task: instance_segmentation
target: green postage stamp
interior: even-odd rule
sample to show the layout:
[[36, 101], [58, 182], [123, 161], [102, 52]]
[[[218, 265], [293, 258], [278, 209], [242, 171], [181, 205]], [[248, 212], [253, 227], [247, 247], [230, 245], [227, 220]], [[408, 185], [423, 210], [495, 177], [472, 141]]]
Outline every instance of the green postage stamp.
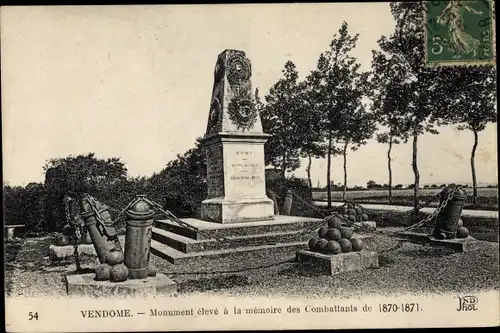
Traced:
[[425, 12], [426, 32], [426, 64], [430, 66], [473, 65], [495, 64], [495, 53], [494, 0], [463, 0], [455, 1], [423, 1], [423, 7]]

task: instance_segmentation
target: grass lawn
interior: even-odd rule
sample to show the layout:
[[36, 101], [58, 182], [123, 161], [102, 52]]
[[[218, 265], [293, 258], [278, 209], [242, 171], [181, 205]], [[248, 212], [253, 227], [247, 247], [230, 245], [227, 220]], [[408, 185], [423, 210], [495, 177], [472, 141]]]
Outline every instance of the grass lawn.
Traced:
[[[230, 260], [207, 260], [203, 264], [181, 265], [173, 265], [155, 256], [151, 260], [161, 273], [165, 273], [178, 283], [179, 294], [197, 294], [197, 293], [240, 296], [258, 295], [263, 296], [275, 295], [311, 298], [319, 296], [336, 297], [347, 297], [366, 296], [372, 294], [398, 295], [410, 292], [416, 294], [458, 292], [474, 292], [499, 288], [499, 244], [491, 242], [483, 242], [478, 250], [467, 253], [456, 253], [446, 249], [419, 245], [404, 242], [401, 243], [377, 231], [368, 245], [370, 249], [380, 252], [379, 261], [381, 267], [357, 272], [343, 273], [334, 277], [324, 276], [315, 276], [299, 273], [293, 261], [296, 253], [285, 250], [273, 256], [263, 256], [249, 255], [244, 259]], [[51, 265], [48, 259], [48, 247], [52, 240], [49, 236], [25, 239], [22, 246], [7, 243], [7, 253], [19, 252], [6, 261], [7, 295], [16, 296], [20, 295], [32, 297], [41, 296], [66, 296], [64, 280], [65, 275], [74, 273], [75, 264]], [[83, 266], [90, 270], [96, 263], [96, 258], [83, 258]], [[209, 273], [215, 271], [223, 271], [226, 273]], [[396, 249], [389, 250], [400, 244]]]
[[[347, 200], [355, 201], [361, 204], [388, 204], [388, 190], [361, 190], [359, 191], [347, 191]], [[486, 210], [498, 210], [498, 188], [478, 188], [477, 209]], [[392, 190], [393, 201], [392, 204], [395, 205], [413, 206], [413, 190], [407, 189], [400, 190]], [[441, 191], [441, 189], [420, 189], [420, 194], [419, 201], [423, 204]], [[322, 192], [313, 192], [312, 195], [313, 200], [318, 201], [327, 201], [327, 191]], [[339, 191], [334, 191], [332, 194], [332, 201], [342, 202], [342, 198], [343, 192]], [[472, 188], [467, 188], [465, 189], [470, 197], [472, 194]], [[469, 203], [464, 207], [465, 209], [470, 208], [471, 200], [469, 196]], [[433, 202], [434, 207], [439, 201], [438, 199]]]

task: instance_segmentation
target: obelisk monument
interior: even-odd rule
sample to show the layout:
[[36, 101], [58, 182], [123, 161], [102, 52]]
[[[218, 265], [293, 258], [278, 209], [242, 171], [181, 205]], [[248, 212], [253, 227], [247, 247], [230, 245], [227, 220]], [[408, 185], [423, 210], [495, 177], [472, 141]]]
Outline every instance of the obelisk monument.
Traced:
[[218, 56], [215, 68], [213, 89], [207, 128], [203, 141], [207, 162], [207, 178], [208, 194], [207, 199], [202, 202], [201, 213], [201, 220], [223, 223], [233, 223], [269, 220], [274, 218], [274, 203], [266, 196], [264, 153], [264, 145], [270, 135], [263, 133], [260, 117], [255, 107], [255, 103], [251, 80], [251, 63], [243, 51], [233, 50], [226, 50]]

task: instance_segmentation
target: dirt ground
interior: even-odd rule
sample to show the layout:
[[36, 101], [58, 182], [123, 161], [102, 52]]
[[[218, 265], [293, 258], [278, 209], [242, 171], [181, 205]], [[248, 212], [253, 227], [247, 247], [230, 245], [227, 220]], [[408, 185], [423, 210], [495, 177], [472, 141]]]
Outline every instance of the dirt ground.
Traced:
[[[212, 294], [234, 296], [242, 295], [247, 296], [257, 295], [298, 296], [306, 298], [323, 297], [353, 297], [374, 294], [397, 295], [410, 292], [416, 294], [459, 292], [475, 292], [499, 288], [499, 243], [482, 242], [479, 249], [466, 253], [456, 253], [450, 250], [397, 241], [386, 236], [377, 235], [371, 245], [372, 249], [379, 251], [379, 268], [355, 272], [342, 273], [333, 277], [312, 275], [299, 272], [294, 261], [295, 253], [286, 250], [274, 256], [261, 256], [249, 255], [246, 260], [209, 260], [206, 264], [180, 265], [173, 265], [162, 259], [152, 255], [152, 262], [160, 272], [166, 274], [178, 283], [178, 294]], [[22, 242], [6, 243], [6, 294], [13, 296], [66, 296], [64, 276], [68, 274], [75, 274], [75, 263], [51, 264], [48, 258], [48, 248], [53, 239], [48, 236], [37, 238], [29, 238]], [[90, 273], [97, 262], [96, 258], [83, 258], [83, 268]]]

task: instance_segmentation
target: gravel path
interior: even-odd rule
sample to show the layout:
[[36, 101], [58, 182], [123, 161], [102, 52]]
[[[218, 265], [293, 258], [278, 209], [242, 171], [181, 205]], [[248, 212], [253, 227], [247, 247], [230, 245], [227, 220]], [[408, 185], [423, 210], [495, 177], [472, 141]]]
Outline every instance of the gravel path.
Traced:
[[[211, 294], [236, 296], [269, 295], [297, 296], [308, 298], [323, 296], [340, 298], [347, 297], [366, 296], [372, 294], [397, 295], [410, 292], [416, 294], [459, 292], [474, 292], [499, 288], [499, 243], [483, 242], [478, 250], [467, 253], [456, 253], [446, 249], [419, 245], [403, 242], [397, 249], [379, 254], [380, 268], [355, 272], [343, 273], [334, 277], [305, 275], [298, 272], [294, 263], [272, 264], [294, 259], [295, 254], [285, 251], [271, 257], [249, 256], [247, 260], [221, 261], [214, 260], [204, 265], [173, 265], [153, 255], [152, 262], [160, 272], [165, 273], [177, 282], [180, 294]], [[66, 296], [64, 281], [65, 274], [74, 273], [75, 265], [69, 264], [54, 266], [48, 260], [48, 247], [51, 241], [50, 237], [27, 239], [13, 260], [7, 263], [7, 276], [10, 286], [6, 291], [13, 296]], [[371, 244], [371, 248], [378, 251], [389, 250], [399, 243], [394, 239], [377, 235]], [[83, 266], [89, 269], [95, 265], [97, 259], [83, 258]], [[190, 274], [195, 272], [226, 271], [234, 271], [229, 273], [207, 274]], [[243, 270], [251, 266], [257, 269]], [[271, 267], [258, 268], [266, 265]]]
[[[63, 263], [59, 265], [51, 265], [49, 258], [49, 245], [53, 242], [53, 237], [49, 236], [39, 238], [27, 238], [13, 261], [7, 263], [6, 274], [10, 282], [8, 294], [12, 296], [25, 296], [29, 297], [46, 296], [66, 296], [66, 289], [64, 279], [64, 275], [74, 273], [77, 265], [69, 263]], [[96, 258], [82, 257], [82, 268], [89, 271], [94, 267], [97, 262]]]

